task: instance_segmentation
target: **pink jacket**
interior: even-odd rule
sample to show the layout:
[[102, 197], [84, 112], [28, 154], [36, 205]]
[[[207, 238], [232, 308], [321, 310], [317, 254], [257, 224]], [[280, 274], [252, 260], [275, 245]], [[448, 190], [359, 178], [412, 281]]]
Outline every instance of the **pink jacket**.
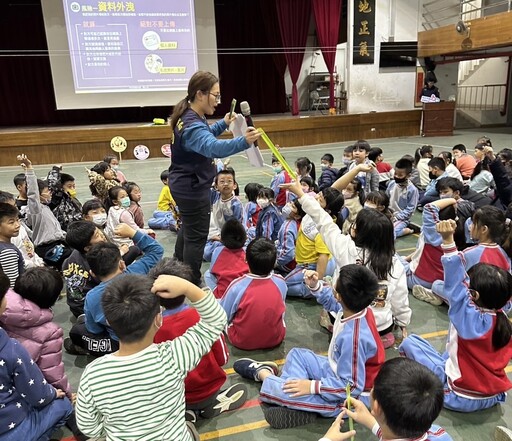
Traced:
[[6, 295], [7, 307], [0, 319], [2, 326], [11, 338], [18, 340], [25, 348], [41, 370], [46, 380], [56, 388], [63, 390], [70, 399], [71, 397], [71, 389], [66, 375], [64, 371], [64, 365], [62, 359], [63, 329], [53, 322], [53, 312], [49, 309], [42, 309], [32, 302], [23, 298], [12, 290], [10, 288]]

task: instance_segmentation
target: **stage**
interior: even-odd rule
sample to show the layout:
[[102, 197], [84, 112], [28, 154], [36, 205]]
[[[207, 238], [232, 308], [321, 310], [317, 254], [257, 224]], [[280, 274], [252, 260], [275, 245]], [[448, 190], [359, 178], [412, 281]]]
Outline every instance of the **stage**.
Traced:
[[[15, 157], [21, 153], [27, 154], [35, 164], [50, 164], [101, 160], [107, 153], [111, 153], [110, 140], [115, 136], [123, 136], [128, 142], [128, 147], [122, 155], [123, 159], [134, 159], [133, 152], [134, 147], [140, 144], [146, 145], [151, 151], [151, 157], [163, 157], [160, 146], [170, 142], [170, 129], [167, 125], [161, 126], [146, 123], [134, 124], [114, 124], [104, 125], [0, 128], [0, 166], [10, 166], [19, 164]], [[286, 114], [258, 116], [253, 117], [255, 126], [263, 128], [274, 143], [286, 147], [333, 143], [361, 139], [389, 138], [405, 136], [415, 136], [420, 133], [421, 109], [404, 111], [374, 112], [359, 114], [324, 115], [310, 112], [297, 116]], [[259, 147], [266, 148], [265, 142], [261, 141]], [[231, 136], [227, 133], [221, 137]]]

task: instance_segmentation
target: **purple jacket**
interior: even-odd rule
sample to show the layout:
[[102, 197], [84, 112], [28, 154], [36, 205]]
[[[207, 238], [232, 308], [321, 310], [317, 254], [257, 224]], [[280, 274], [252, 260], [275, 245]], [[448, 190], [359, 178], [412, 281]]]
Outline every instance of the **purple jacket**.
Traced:
[[0, 319], [2, 326], [9, 336], [19, 341], [25, 348], [41, 370], [46, 380], [56, 388], [63, 390], [70, 399], [71, 397], [71, 389], [66, 375], [64, 371], [64, 365], [62, 359], [63, 329], [53, 322], [53, 312], [49, 309], [42, 309], [32, 302], [23, 298], [12, 290], [8, 290], [6, 295], [7, 307]]

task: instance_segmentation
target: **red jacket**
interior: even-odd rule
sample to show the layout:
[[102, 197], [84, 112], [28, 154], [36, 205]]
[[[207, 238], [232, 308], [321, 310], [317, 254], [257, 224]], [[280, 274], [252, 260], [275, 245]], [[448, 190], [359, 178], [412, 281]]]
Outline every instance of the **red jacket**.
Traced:
[[[223, 334], [213, 345], [209, 352], [205, 354], [195, 369], [189, 372], [185, 380], [185, 397], [186, 403], [197, 403], [202, 401], [217, 393], [225, 382], [226, 378], [226, 374], [221, 367], [227, 363], [229, 355], [228, 349]], [[200, 317], [197, 311], [193, 308], [184, 305], [174, 310], [166, 310], [163, 314], [163, 322], [154, 339], [154, 343], [160, 343], [168, 340], [172, 340], [182, 335], [190, 328], [199, 322]]]

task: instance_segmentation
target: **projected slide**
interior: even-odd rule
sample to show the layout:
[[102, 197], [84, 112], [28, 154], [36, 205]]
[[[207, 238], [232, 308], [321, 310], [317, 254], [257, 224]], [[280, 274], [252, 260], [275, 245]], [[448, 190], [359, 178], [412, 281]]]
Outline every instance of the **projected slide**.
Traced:
[[66, 25], [74, 83], [75, 93], [186, 90], [189, 79], [198, 68], [194, 11], [194, 0], [144, 0], [122, 1], [63, 0]]

